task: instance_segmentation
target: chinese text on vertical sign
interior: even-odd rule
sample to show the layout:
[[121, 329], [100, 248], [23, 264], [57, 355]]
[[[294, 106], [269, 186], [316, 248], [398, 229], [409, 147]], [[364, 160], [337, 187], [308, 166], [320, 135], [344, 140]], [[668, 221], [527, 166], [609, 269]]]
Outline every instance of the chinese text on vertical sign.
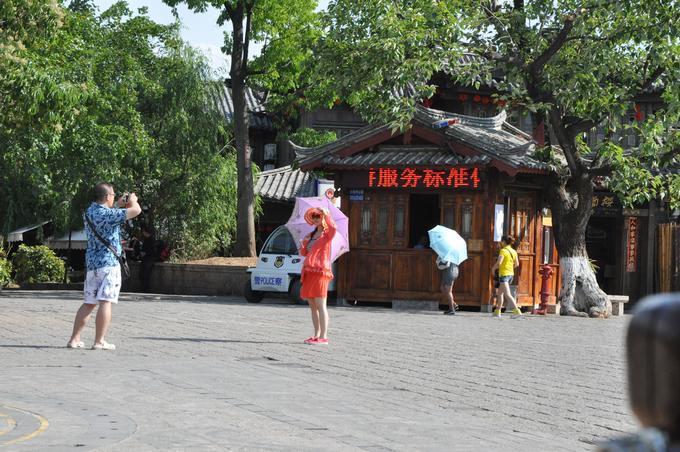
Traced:
[[473, 189], [480, 188], [480, 173], [478, 168], [474, 167], [456, 167], [449, 169], [430, 169], [412, 168], [408, 167], [403, 169], [389, 168], [370, 168], [368, 174], [368, 187], [381, 188], [450, 188]]
[[628, 217], [628, 236], [626, 252], [626, 272], [637, 272], [637, 253], [638, 245], [637, 241], [638, 231], [638, 217]]

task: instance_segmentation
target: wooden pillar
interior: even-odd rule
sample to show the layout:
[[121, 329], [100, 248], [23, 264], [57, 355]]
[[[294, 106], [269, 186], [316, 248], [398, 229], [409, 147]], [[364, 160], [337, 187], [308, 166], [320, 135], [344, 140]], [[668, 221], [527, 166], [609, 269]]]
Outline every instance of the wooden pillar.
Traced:
[[645, 244], [644, 255], [644, 264], [640, 265], [644, 268], [644, 273], [640, 282], [640, 297], [653, 293], [654, 293], [655, 259], [656, 212], [657, 208], [657, 204], [655, 200], [650, 200], [648, 208], [647, 226], [646, 237], [641, 242]]
[[[494, 237], [495, 205], [498, 191], [497, 177], [490, 177], [486, 187], [487, 193], [486, 202], [484, 202], [484, 219], [485, 225], [484, 229], [483, 244], [484, 248], [481, 265], [483, 274], [489, 275], [493, 257], [494, 245], [493, 241]], [[492, 277], [488, 276], [482, 279], [480, 309], [481, 312], [491, 312], [492, 306], [487, 304], [494, 290]]]

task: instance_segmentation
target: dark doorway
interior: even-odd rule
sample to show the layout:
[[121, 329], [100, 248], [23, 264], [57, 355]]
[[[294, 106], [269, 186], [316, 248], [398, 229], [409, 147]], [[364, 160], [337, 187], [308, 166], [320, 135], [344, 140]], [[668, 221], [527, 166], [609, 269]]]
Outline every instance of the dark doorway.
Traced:
[[586, 246], [589, 257], [597, 267], [596, 275], [598, 283], [605, 292], [611, 293], [615, 293], [617, 288], [618, 277], [616, 269], [618, 243], [620, 243], [617, 233], [617, 224], [614, 218], [600, 217], [591, 217], [586, 232]]
[[426, 195], [414, 194], [410, 196], [409, 204], [410, 206], [410, 212], [409, 247], [413, 248], [424, 236], [427, 240], [428, 234], [428, 230], [440, 223], [440, 204], [438, 195]]

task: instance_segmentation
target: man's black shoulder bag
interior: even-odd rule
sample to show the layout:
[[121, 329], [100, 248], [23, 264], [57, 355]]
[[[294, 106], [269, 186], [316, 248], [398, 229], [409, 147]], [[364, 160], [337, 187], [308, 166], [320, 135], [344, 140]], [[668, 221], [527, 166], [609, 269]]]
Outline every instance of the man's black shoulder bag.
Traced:
[[126, 256], [123, 250], [119, 256], [114, 247], [106, 240], [101, 236], [94, 226], [94, 225], [87, 215], [84, 215], [90, 229], [94, 234], [98, 240], [106, 246], [114, 255], [118, 259], [120, 266], [122, 280], [127, 280], [130, 276], [130, 270], [127, 261]]

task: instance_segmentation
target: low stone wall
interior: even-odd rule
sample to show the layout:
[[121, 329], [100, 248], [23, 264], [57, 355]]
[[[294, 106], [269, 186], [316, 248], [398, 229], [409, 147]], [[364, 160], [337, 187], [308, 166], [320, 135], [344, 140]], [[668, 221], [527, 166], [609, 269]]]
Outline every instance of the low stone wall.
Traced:
[[[150, 292], [164, 294], [201, 295], [243, 295], [243, 290], [245, 283], [249, 277], [245, 266], [208, 265], [164, 263], [155, 263], [152, 274]], [[123, 285], [123, 291], [136, 292], [140, 291], [139, 268], [139, 263], [130, 261], [131, 276]]]

